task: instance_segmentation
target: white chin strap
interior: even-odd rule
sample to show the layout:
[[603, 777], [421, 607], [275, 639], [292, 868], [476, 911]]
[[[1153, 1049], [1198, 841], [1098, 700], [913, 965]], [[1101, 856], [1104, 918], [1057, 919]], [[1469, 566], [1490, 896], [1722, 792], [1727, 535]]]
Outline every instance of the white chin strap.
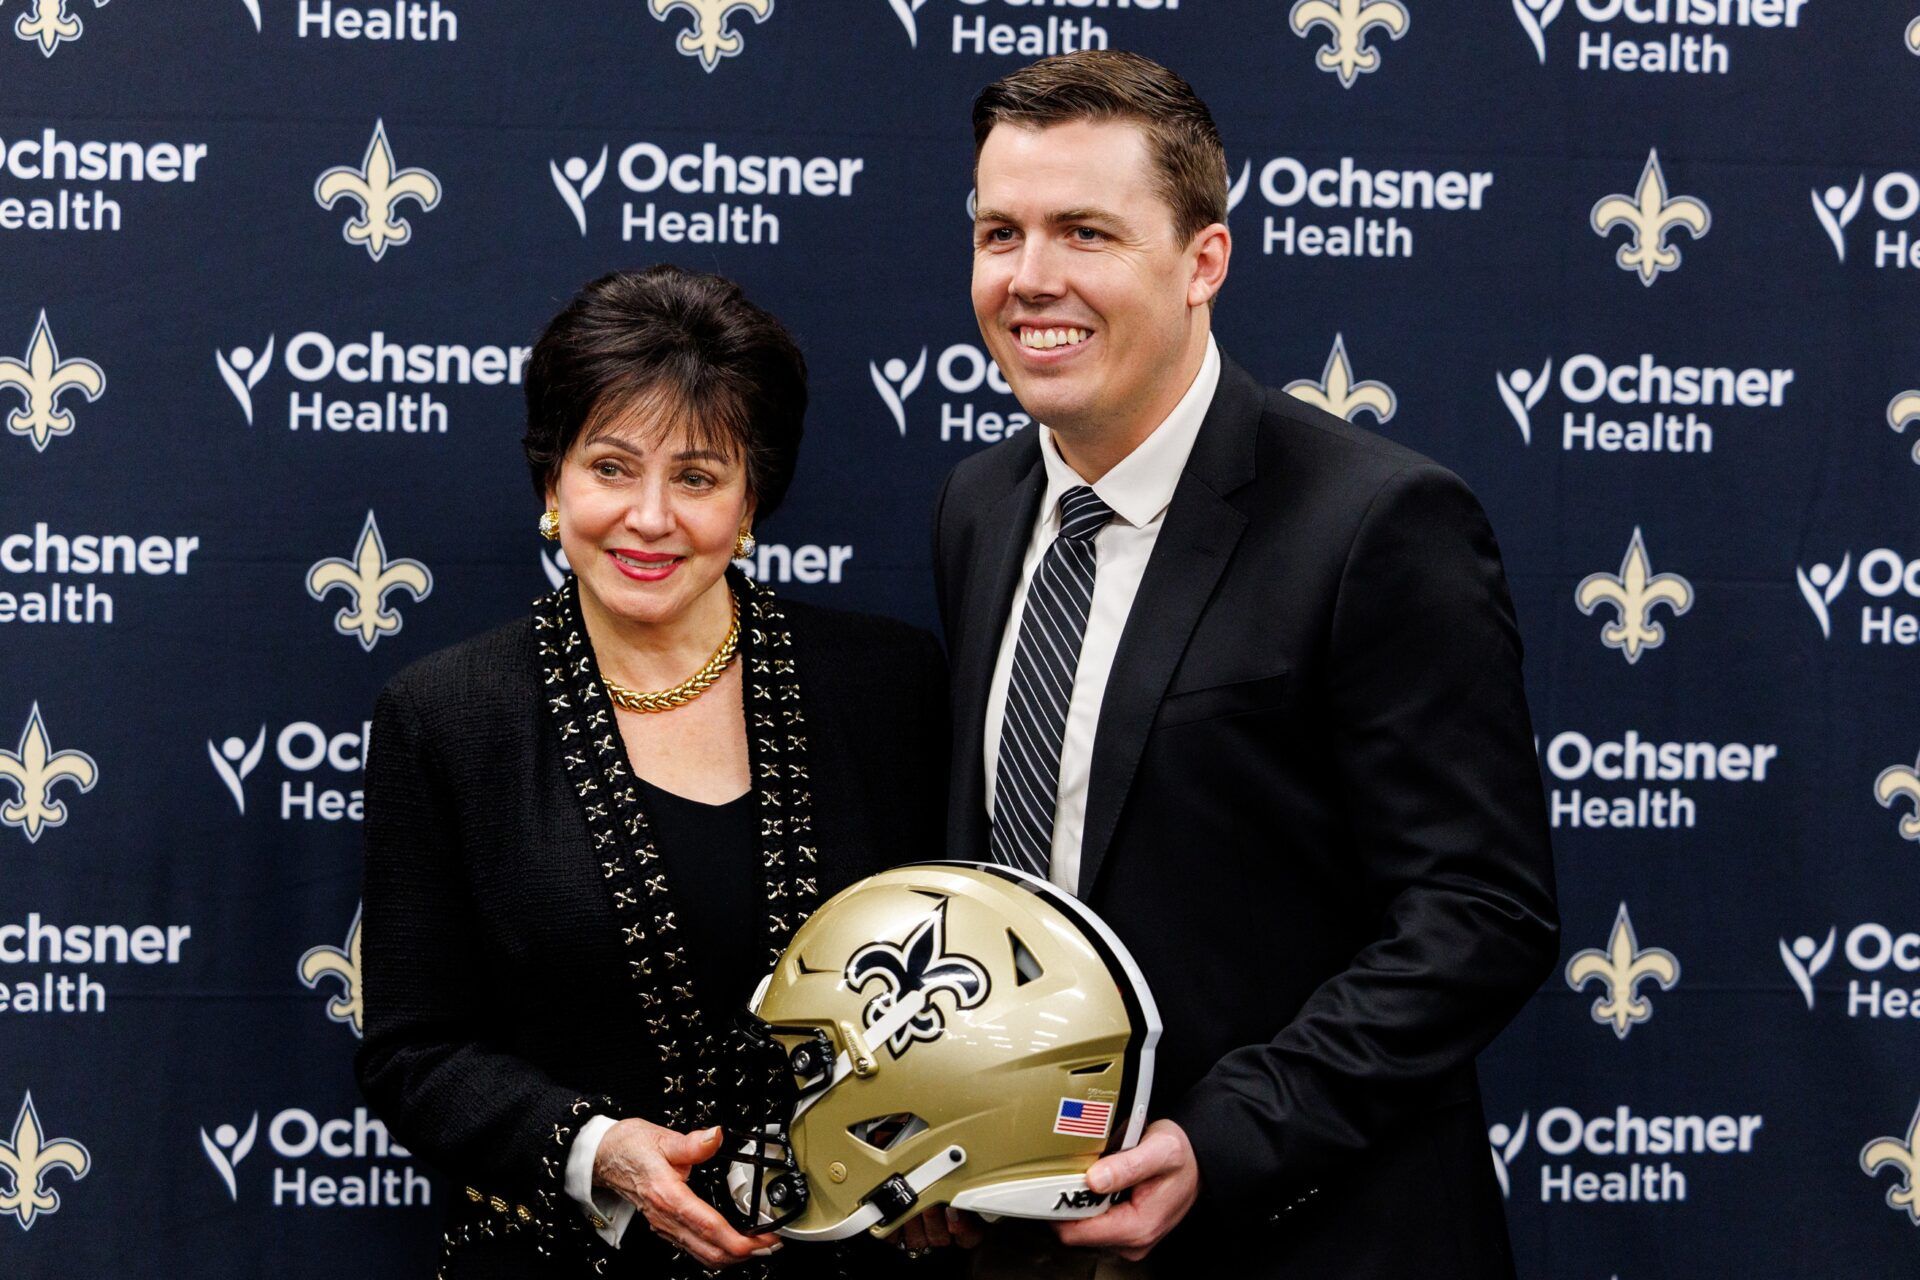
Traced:
[[[854, 1212], [836, 1224], [809, 1230], [788, 1227], [778, 1228], [778, 1234], [786, 1238], [807, 1241], [832, 1241], [848, 1238], [883, 1222], [882, 1211], [877, 1204], [864, 1203]], [[964, 1149], [956, 1145], [945, 1148], [902, 1176], [917, 1198], [945, 1176], [964, 1167], [966, 1156]]]
[[[779, 1228], [778, 1235], [797, 1240], [830, 1241], [848, 1238], [883, 1222], [882, 1209], [874, 1203], [865, 1203], [838, 1223], [814, 1229]], [[926, 1008], [926, 992], [917, 990], [906, 995], [878, 1021], [864, 1030], [865, 1049], [872, 1052], [889, 1041]], [[901, 1177], [917, 1197], [941, 1179], [964, 1166], [966, 1157], [964, 1149], [956, 1145], [942, 1149]], [[852, 1049], [842, 1049], [835, 1057], [827, 1081], [797, 1104], [793, 1117], [795, 1121], [845, 1079], [855, 1074], [855, 1055]], [[737, 1201], [744, 1201], [748, 1189], [745, 1184], [732, 1188]]]
[[[908, 994], [874, 1025], [866, 1029], [864, 1036], [870, 1049], [883, 1046], [926, 1008], [926, 992], [917, 990]], [[836, 1056], [826, 1082], [800, 1101], [795, 1108], [793, 1119], [796, 1120], [842, 1081], [855, 1072], [854, 1057], [850, 1049], [842, 1049]]]

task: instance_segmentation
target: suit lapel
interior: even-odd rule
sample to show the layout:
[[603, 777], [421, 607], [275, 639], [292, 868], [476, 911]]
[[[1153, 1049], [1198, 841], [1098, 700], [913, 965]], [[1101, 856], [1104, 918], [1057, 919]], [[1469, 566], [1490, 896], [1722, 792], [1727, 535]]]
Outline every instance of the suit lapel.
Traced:
[[1219, 384], [1172, 499], [1129, 614], [1106, 685], [1094, 742], [1077, 892], [1084, 901], [1091, 894], [1109, 848], [1159, 704], [1200, 617], [1248, 521], [1224, 496], [1252, 479], [1262, 391], [1248, 374], [1223, 357]]
[[993, 670], [1046, 477], [1034, 436], [1024, 450], [1030, 462], [1007, 493], [982, 514], [967, 567], [960, 615], [965, 629], [954, 657], [954, 706], [959, 709], [956, 752], [951, 771], [954, 795], [949, 811], [948, 847], [954, 856], [986, 858], [988, 839], [983, 758], [985, 709]]

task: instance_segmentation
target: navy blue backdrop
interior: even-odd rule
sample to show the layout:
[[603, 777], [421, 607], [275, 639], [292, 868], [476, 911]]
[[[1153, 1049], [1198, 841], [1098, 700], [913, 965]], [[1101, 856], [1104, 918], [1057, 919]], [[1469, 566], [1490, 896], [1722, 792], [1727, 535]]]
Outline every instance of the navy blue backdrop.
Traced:
[[1516, 596], [1559, 860], [1567, 950], [1562, 970], [1484, 1059], [1489, 1123], [1523, 1276], [1536, 1280], [1913, 1275], [1920, 1087], [1920, 787], [1913, 644], [1920, 635], [1920, 0], [576, 0], [572, 3], [8, 0], [0, 4], [0, 989], [0, 1270], [34, 1276], [425, 1275], [446, 1190], [363, 1112], [354, 1084], [361, 761], [373, 694], [404, 663], [522, 612], [553, 575], [519, 452], [521, 354], [566, 296], [601, 271], [666, 259], [731, 274], [796, 330], [813, 368], [814, 406], [796, 488], [753, 568], [783, 592], [932, 623], [926, 529], [934, 488], [958, 459], [1028, 425], [982, 351], [968, 305], [969, 100], [980, 85], [1033, 56], [1091, 44], [1140, 50], [1182, 70], [1214, 108], [1230, 153], [1236, 258], [1215, 323], [1233, 359], [1459, 470], [1491, 511]]

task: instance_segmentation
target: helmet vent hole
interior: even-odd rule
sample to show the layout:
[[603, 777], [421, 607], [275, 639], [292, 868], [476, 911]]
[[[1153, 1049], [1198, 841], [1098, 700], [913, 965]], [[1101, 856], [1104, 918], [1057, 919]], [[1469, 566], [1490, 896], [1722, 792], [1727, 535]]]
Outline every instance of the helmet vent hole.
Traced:
[[1075, 1068], [1070, 1071], [1069, 1075], [1088, 1075], [1106, 1073], [1112, 1066], [1112, 1062], [1100, 1062], [1102, 1063], [1091, 1064]]
[[878, 1151], [885, 1152], [893, 1149], [918, 1134], [926, 1131], [929, 1127], [923, 1119], [910, 1113], [896, 1113], [860, 1122], [850, 1126], [848, 1132], [853, 1137]]
[[1011, 948], [1013, 961], [1016, 972], [1016, 986], [1022, 986], [1041, 977], [1044, 971], [1038, 960], [1013, 931], [1009, 930], [1007, 935]]

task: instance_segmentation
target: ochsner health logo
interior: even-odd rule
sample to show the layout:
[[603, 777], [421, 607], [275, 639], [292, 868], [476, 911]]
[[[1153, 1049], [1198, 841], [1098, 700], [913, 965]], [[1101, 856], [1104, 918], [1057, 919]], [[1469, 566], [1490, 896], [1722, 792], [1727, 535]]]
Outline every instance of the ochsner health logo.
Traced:
[[1819, 224], [1843, 266], [1848, 260], [1849, 229], [1868, 205], [1883, 225], [1874, 230], [1871, 266], [1875, 269], [1896, 268], [1920, 269], [1920, 237], [1908, 226], [1920, 217], [1920, 173], [1895, 170], [1880, 175], [1869, 184], [1869, 175], [1860, 172], [1851, 188], [1843, 182], [1811, 189], [1812, 206]]
[[870, 375], [876, 390], [887, 406], [901, 435], [906, 436], [905, 402], [919, 386], [925, 373], [929, 349], [923, 344], [916, 362], [910, 368], [905, 360], [897, 357], [889, 358], [883, 364], [869, 361]]
[[1779, 954], [1791, 978], [1800, 992], [1809, 1010], [1815, 1008], [1816, 996], [1813, 981], [1829, 964], [1833, 956], [1837, 935], [1837, 928], [1830, 928], [1823, 943], [1807, 935], [1798, 936], [1790, 943], [1784, 938], [1778, 940]]
[[1546, 62], [1545, 30], [1560, 14], [1564, 0], [1512, 0], [1513, 9], [1536, 53], [1541, 64]]
[[585, 202], [599, 187], [604, 179], [610, 148], [604, 144], [597, 161], [591, 164], [583, 157], [569, 157], [563, 162], [549, 161], [550, 174], [557, 190], [575, 219], [583, 238], [587, 233], [587, 218]]
[[256, 1110], [243, 1134], [230, 1123], [219, 1123], [211, 1133], [203, 1126], [199, 1131], [203, 1150], [226, 1186], [233, 1201], [238, 1201], [237, 1167], [252, 1150], [257, 1136], [258, 1116]]
[[[1820, 626], [1824, 638], [1831, 639], [1839, 616], [1834, 606], [1851, 582], [1872, 600], [1885, 601], [1904, 594], [1910, 601], [1920, 601], [1920, 556], [1910, 560], [1894, 548], [1880, 547], [1855, 558], [1847, 551], [1836, 565], [1823, 562], [1794, 570], [1800, 594]], [[1861, 606], [1859, 643], [1910, 646], [1920, 642], [1920, 612], [1890, 603], [1878, 604], [1870, 602]]]
[[263, 723], [255, 740], [250, 748], [240, 736], [229, 736], [217, 747], [210, 738], [206, 744], [210, 759], [218, 775], [231, 794], [240, 813], [244, 814], [246, 807], [243, 783], [257, 767], [264, 752], [267, 726]]
[[[362, 1107], [355, 1107], [351, 1115], [327, 1118], [298, 1106], [278, 1110], [267, 1125], [265, 1137], [276, 1163], [271, 1174], [271, 1202], [274, 1207], [391, 1208], [430, 1204], [431, 1188], [427, 1179], [411, 1163], [411, 1152], [393, 1140], [384, 1124]], [[199, 1131], [202, 1149], [233, 1202], [239, 1201], [241, 1163], [253, 1149], [258, 1132], [259, 1112], [254, 1112], [244, 1132], [230, 1122]]]

